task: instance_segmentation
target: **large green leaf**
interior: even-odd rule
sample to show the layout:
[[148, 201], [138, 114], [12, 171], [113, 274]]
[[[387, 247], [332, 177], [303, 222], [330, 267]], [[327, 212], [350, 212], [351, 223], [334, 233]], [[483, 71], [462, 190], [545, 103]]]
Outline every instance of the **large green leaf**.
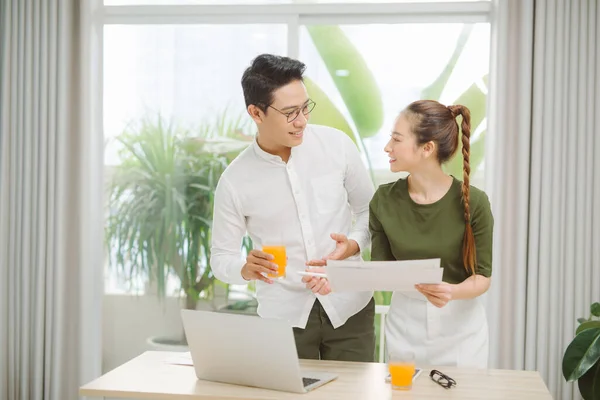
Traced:
[[[486, 95], [476, 84], [472, 84], [466, 91], [461, 94], [453, 104], [460, 104], [469, 108], [471, 115], [471, 133], [475, 132], [483, 120], [486, 114]], [[485, 155], [485, 130], [479, 135], [477, 140], [471, 143], [471, 148], [470, 161], [471, 171], [475, 171], [483, 160]], [[445, 165], [444, 169], [449, 173], [457, 177], [463, 176], [462, 167], [463, 162], [462, 151], [462, 142], [459, 142], [459, 147], [454, 157]], [[463, 121], [459, 118], [459, 122]]]
[[359, 134], [363, 138], [370, 137], [376, 134], [382, 126], [384, 117], [382, 100], [380, 90], [373, 75], [362, 56], [358, 51], [339, 26], [315, 25], [306, 27], [338, 90], [354, 122]]
[[[470, 152], [470, 161], [471, 175], [477, 169], [483, 160], [485, 155], [485, 141], [486, 131], [483, 131], [471, 145]], [[462, 142], [459, 142], [459, 146], [457, 152], [451, 159], [451, 160], [444, 165], [444, 169], [447, 173], [456, 177], [457, 178], [462, 179], [463, 175], [463, 165], [462, 146]]]
[[480, 88], [475, 84], [473, 84], [452, 103], [466, 106], [469, 110], [471, 115], [471, 132], [475, 132], [485, 117], [486, 113], [486, 96]]
[[353, 131], [346, 119], [325, 93], [321, 90], [319, 86], [309, 78], [305, 76], [304, 81], [305, 85], [310, 98], [317, 104], [316, 106], [310, 115], [310, 123], [328, 126], [338, 129], [344, 132], [356, 143], [356, 139]]
[[458, 38], [454, 51], [444, 69], [432, 84], [421, 91], [421, 99], [439, 100], [444, 89], [455, 67], [455, 66], [463, 51], [467, 41], [473, 29], [474, 25], [468, 24], [470, 25], [464, 25]]
[[578, 327], [576, 331], [576, 335], [577, 335], [581, 332], [587, 329], [596, 328], [600, 328], [600, 320], [595, 320], [591, 321], [588, 321], [584, 322]]
[[593, 367], [588, 370], [578, 381], [578, 386], [581, 394], [584, 400], [596, 400], [600, 399], [600, 363], [596, 363]]
[[562, 367], [563, 371], [563, 375], [567, 381], [571, 381], [579, 379], [584, 374], [600, 359], [600, 328], [591, 328], [583, 331], [574, 338], [567, 348], [564, 355]]

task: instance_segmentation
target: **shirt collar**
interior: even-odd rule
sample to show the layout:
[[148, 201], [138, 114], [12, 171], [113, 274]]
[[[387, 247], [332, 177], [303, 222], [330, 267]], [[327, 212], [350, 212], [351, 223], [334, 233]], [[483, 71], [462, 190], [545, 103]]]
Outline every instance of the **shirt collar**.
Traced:
[[[267, 152], [262, 149], [258, 144], [258, 135], [256, 135], [252, 144], [255, 154], [262, 159], [269, 162], [279, 164], [285, 164], [280, 156], [274, 155]], [[290, 160], [293, 155], [297, 152], [297, 146], [291, 149], [291, 155]]]

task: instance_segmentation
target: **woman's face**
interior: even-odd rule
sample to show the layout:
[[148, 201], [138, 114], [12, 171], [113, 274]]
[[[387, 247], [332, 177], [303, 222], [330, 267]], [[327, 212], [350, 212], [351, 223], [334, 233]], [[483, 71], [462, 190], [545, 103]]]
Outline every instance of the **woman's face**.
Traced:
[[384, 150], [389, 155], [390, 169], [393, 172], [405, 171], [410, 173], [423, 161], [422, 146], [418, 145], [415, 135], [411, 132], [409, 120], [401, 113], [395, 122], [391, 137]]

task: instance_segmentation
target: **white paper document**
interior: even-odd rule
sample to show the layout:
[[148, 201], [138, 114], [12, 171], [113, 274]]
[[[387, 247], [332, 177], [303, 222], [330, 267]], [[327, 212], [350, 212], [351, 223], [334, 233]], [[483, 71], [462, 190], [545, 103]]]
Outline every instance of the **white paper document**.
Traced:
[[440, 267], [440, 259], [398, 261], [376, 261], [372, 262], [340, 260], [328, 260], [326, 270], [332, 291], [338, 292], [347, 291], [395, 291], [411, 293], [420, 293], [413, 287], [417, 284], [437, 284], [442, 282], [443, 268]]

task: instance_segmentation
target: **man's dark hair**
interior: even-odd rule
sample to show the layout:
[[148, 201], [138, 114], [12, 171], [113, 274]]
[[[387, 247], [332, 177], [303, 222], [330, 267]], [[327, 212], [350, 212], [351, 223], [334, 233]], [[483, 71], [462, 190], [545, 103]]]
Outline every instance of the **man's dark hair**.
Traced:
[[261, 54], [254, 59], [251, 64], [244, 72], [241, 80], [246, 107], [252, 104], [258, 107], [265, 112], [267, 108], [273, 101], [273, 92], [295, 80], [303, 81], [303, 74], [306, 68], [305, 64], [297, 60], [281, 56], [269, 54]]

